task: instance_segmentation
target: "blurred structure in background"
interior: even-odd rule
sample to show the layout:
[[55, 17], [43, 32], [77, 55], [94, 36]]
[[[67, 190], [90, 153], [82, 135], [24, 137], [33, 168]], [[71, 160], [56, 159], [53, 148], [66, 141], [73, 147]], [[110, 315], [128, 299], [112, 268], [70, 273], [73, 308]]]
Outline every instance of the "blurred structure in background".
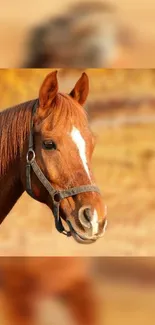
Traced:
[[68, 68], [81, 68], [89, 67], [93, 68], [108, 67], [112, 66], [114, 62], [118, 59], [120, 48], [122, 47], [133, 48], [135, 35], [132, 33], [130, 28], [121, 24], [117, 16], [117, 7], [111, 4], [107, 1], [83, 1], [70, 6], [68, 10], [60, 15], [50, 19], [41, 23], [30, 31], [27, 43], [25, 47], [26, 54], [25, 57], [25, 62], [20, 66], [26, 68], [47, 68], [51, 67]]
[[32, 0], [21, 4], [21, 0], [15, 0], [11, 2], [6, 1], [3, 5], [0, 12], [0, 44], [1, 48], [0, 59], [0, 68], [7, 68], [32, 67], [53, 67], [64, 68], [93, 67], [138, 68], [155, 68], [155, 22], [154, 18], [155, 2], [151, 0], [144, 0], [140, 3], [134, 0], [83, 0], [58, 0], [55, 2], [48, 0], [38, 0], [36, 6], [36, 2]]
[[[155, 259], [153, 258], [84, 258], [75, 258], [69, 257], [60, 258], [56, 257], [48, 258], [11, 258], [0, 258], [0, 325], [35, 325], [58, 325], [62, 324], [75, 325], [120, 325], [129, 324], [137, 325], [154, 324], [155, 312], [154, 308], [155, 290]], [[96, 319], [93, 320], [93, 313], [96, 309]], [[78, 316], [80, 321], [76, 323]]]

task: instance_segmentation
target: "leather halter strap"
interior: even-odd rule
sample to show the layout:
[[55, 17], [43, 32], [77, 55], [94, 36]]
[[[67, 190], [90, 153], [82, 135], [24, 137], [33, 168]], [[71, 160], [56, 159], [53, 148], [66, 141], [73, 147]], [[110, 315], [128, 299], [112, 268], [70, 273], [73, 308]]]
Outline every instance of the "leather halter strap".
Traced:
[[[60, 214], [59, 213], [60, 202], [65, 198], [74, 196], [81, 193], [90, 192], [96, 192], [100, 193], [99, 188], [93, 185], [86, 185], [70, 188], [66, 190], [56, 190], [45, 176], [38, 165], [35, 158], [35, 153], [34, 149], [33, 136], [34, 129], [33, 120], [33, 115], [34, 115], [39, 104], [38, 98], [33, 106], [32, 113], [32, 118], [30, 128], [28, 150], [26, 158], [27, 163], [26, 164], [26, 190], [29, 195], [36, 200], [38, 200], [37, 199], [34, 194], [32, 189], [31, 178], [31, 173], [32, 169], [33, 171], [39, 180], [49, 193], [52, 200], [52, 206], [53, 204], [52, 210], [55, 220], [55, 225], [57, 230], [67, 236], [71, 236], [71, 231], [67, 231], [64, 227], [62, 223]], [[70, 222], [66, 220], [66, 222], [71, 230], [71, 224]], [[80, 237], [79, 233], [78, 236]]]

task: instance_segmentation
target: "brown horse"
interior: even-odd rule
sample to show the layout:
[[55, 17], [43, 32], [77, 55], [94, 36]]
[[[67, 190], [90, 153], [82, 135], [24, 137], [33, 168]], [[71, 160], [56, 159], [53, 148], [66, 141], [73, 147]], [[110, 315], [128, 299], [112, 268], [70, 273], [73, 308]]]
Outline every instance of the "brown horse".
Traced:
[[[64, 257], [40, 258], [20, 258], [0, 258], [0, 278], [1, 282], [0, 289], [2, 299], [1, 299], [4, 316], [8, 324], [17, 325], [30, 325], [37, 324], [37, 315], [41, 305], [38, 303], [46, 299], [53, 298], [63, 303], [70, 313], [71, 319], [78, 325], [96, 325], [100, 323], [99, 320], [100, 304], [95, 287], [94, 286], [93, 279], [90, 275], [90, 268], [86, 258]], [[54, 319], [53, 320], [54, 325], [56, 320], [53, 315], [49, 316]], [[44, 319], [46, 315], [44, 311]], [[61, 307], [59, 312], [61, 314]]]
[[[39, 98], [19, 105], [3, 111], [0, 115], [0, 155], [1, 159], [0, 166], [0, 224], [25, 190], [35, 199], [47, 205], [52, 211], [54, 215], [57, 230], [69, 236], [73, 236], [78, 241], [84, 243], [90, 243], [95, 241], [104, 234], [105, 228], [107, 223], [106, 218], [106, 207], [102, 202], [101, 194], [95, 185], [91, 165], [91, 160], [95, 142], [94, 137], [89, 127], [87, 117], [85, 111], [82, 106], [85, 102], [89, 91], [89, 83], [87, 75], [84, 72], [69, 95], [60, 93], [58, 91], [57, 71], [49, 74], [45, 79], [39, 91]], [[70, 231], [65, 230], [63, 224], [64, 220], [67, 224]]]

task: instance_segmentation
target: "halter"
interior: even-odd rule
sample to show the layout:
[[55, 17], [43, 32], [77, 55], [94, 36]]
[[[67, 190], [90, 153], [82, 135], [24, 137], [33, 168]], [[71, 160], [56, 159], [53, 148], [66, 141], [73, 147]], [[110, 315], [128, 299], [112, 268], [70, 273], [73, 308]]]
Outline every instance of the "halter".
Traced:
[[[26, 165], [26, 190], [27, 192], [33, 199], [37, 200], [33, 192], [31, 184], [31, 173], [32, 169], [33, 171], [46, 190], [47, 190], [51, 197], [53, 206], [52, 211], [54, 216], [56, 229], [61, 233], [67, 236], [71, 236], [73, 231], [76, 235], [76, 231], [73, 228], [69, 220], [65, 220], [68, 225], [71, 231], [67, 231], [64, 227], [62, 223], [61, 217], [59, 213], [60, 203], [64, 198], [71, 197], [81, 193], [90, 192], [95, 192], [100, 193], [98, 187], [91, 185], [86, 185], [70, 188], [66, 190], [56, 190], [51, 184], [45, 176], [38, 165], [36, 161], [35, 156], [33, 136], [34, 131], [33, 116], [35, 113], [39, 104], [39, 100], [37, 99], [32, 109], [32, 117], [31, 121], [29, 138], [28, 151], [26, 157], [27, 164]], [[78, 234], [78, 235], [82, 240], [85, 238]]]

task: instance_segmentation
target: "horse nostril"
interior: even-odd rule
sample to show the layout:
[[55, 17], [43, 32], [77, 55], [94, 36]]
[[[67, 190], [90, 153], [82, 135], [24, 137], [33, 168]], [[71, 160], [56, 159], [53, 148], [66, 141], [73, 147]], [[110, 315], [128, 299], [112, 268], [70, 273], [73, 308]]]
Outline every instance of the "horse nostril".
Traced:
[[91, 210], [91, 208], [87, 206], [84, 206], [80, 208], [78, 216], [79, 218], [79, 220], [82, 225], [83, 226], [90, 229], [91, 227], [91, 222], [93, 218]]
[[84, 209], [83, 213], [86, 220], [86, 221], [90, 222], [92, 219], [92, 213], [90, 208], [85, 208], [87, 209]]

